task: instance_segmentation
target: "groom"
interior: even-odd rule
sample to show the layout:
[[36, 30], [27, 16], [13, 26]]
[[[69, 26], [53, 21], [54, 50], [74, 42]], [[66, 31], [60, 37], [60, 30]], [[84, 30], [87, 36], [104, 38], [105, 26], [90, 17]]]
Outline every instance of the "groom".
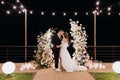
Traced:
[[61, 45], [62, 35], [64, 32], [61, 28], [57, 33], [58, 34], [55, 34], [52, 38], [53, 50], [52, 48], [53, 52], [55, 61], [55, 65], [56, 71], [61, 71], [61, 70], [58, 65], [59, 63], [60, 50], [61, 46], [59, 45]]

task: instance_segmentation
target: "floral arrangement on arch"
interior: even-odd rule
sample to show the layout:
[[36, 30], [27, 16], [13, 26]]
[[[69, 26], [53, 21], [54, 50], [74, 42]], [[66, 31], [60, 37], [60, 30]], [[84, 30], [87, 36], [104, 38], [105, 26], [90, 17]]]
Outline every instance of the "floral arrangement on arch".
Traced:
[[[86, 32], [84, 27], [82, 27], [82, 24], [79, 24], [79, 21], [73, 21], [71, 18], [70, 20], [70, 24], [71, 26], [70, 33], [73, 39], [72, 42], [73, 42], [73, 46], [75, 50], [75, 52], [73, 54], [73, 60], [77, 61], [76, 62], [76, 64], [81, 65], [85, 65], [85, 64], [89, 57], [88, 56], [89, 56], [86, 49], [87, 47], [87, 37]], [[87, 54], [87, 57], [86, 55]]]
[[71, 26], [70, 33], [73, 38], [72, 43], [73, 41], [73, 46], [75, 50], [75, 52], [73, 54], [73, 60], [75, 60], [77, 65], [81, 65], [85, 66], [90, 69], [94, 69], [92, 68], [97, 69], [103, 69], [106, 67], [102, 64], [103, 63], [99, 61], [97, 62], [93, 62], [92, 58], [90, 58], [90, 57], [86, 49], [87, 49], [87, 37], [86, 32], [84, 27], [82, 27], [82, 24], [79, 24], [79, 21], [73, 21], [71, 18], [70, 20], [70, 24]]
[[45, 68], [52, 67], [54, 64], [53, 56], [54, 57], [52, 53], [52, 48], [51, 50], [52, 46], [51, 41], [51, 37], [54, 31], [55, 30], [51, 28], [47, 30], [46, 33], [42, 34], [44, 33], [40, 33], [37, 37], [38, 46], [37, 44], [37, 50], [34, 51], [35, 55], [36, 56], [34, 56], [37, 63], [41, 68]]

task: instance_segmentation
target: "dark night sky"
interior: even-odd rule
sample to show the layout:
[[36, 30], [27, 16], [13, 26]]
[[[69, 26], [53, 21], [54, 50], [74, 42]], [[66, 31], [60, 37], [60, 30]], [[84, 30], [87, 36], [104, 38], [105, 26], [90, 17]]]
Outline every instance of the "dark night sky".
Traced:
[[[68, 0], [70, 1], [64, 0], [65, 1], [57, 0], [21, 0], [21, 1], [25, 6], [27, 9], [35, 11], [33, 15], [28, 14], [28, 45], [36, 45], [37, 43], [37, 38], [36, 40], [38, 33], [46, 31], [49, 27], [58, 28], [60, 27], [66, 30], [67, 31], [69, 31], [70, 28], [69, 21], [70, 18], [76, 21], [78, 20], [86, 29], [88, 37], [88, 45], [93, 45], [93, 15], [91, 14], [87, 16], [84, 14], [78, 14], [78, 16], [74, 16], [73, 13], [73, 12], [77, 11], [78, 12], [85, 12], [87, 11], [92, 13], [92, 12], [95, 8], [95, 0]], [[100, 0], [101, 2], [100, 7], [102, 8], [106, 8], [107, 6], [114, 5], [112, 10], [113, 14], [112, 13], [109, 17], [106, 12], [103, 12], [101, 15], [97, 16], [97, 45], [120, 45], [120, 36], [119, 38], [120, 32], [120, 17], [116, 12], [118, 11], [119, 13], [120, 9], [120, 2], [117, 2], [120, 0]], [[24, 45], [24, 14], [19, 15], [18, 13], [14, 12], [12, 14], [8, 15], [5, 14], [5, 10], [9, 8], [12, 10], [9, 5], [2, 6], [4, 5], [0, 5], [0, 25], [1, 29], [0, 30], [0, 45]], [[46, 11], [46, 14], [43, 16], [40, 15], [40, 11]], [[54, 11], [56, 12], [56, 16], [51, 16], [50, 12]], [[62, 13], [64, 11], [68, 13], [67, 16], [63, 16]], [[7, 1], [14, 2], [16, 2], [13, 0], [5, 0]], [[58, 15], [57, 13], [58, 11]]]

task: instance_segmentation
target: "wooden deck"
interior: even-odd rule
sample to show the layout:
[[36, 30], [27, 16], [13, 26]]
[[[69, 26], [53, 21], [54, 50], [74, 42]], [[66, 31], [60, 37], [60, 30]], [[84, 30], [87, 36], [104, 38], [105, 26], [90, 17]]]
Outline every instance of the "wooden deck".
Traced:
[[[16, 63], [15, 66], [16, 64], [16, 69], [14, 73], [19, 73], [32, 72], [36, 72], [36, 74], [33, 79], [34, 80], [96, 80], [88, 73], [91, 72], [113, 72], [112, 67], [112, 63], [105, 63], [103, 64], [107, 67], [104, 69], [90, 69], [86, 71], [80, 72], [76, 72], [68, 73], [64, 71], [60, 72], [55, 71], [55, 69], [53, 68], [46, 69], [34, 70], [27, 70], [21, 71], [20, 69], [20, 65], [24, 63]], [[1, 70], [2, 64], [0, 64], [0, 73], [2, 73], [2, 68]]]
[[44, 70], [39, 70], [36, 75], [33, 79], [34, 80], [95, 80], [87, 71], [81, 72], [76, 72], [68, 73], [64, 71], [60, 72], [56, 72], [55, 69], [42, 69]]

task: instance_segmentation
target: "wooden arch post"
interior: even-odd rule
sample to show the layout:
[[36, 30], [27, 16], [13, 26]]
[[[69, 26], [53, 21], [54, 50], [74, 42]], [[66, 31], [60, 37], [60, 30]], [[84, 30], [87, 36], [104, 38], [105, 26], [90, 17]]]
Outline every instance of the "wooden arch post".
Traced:
[[94, 60], [96, 60], [96, 11], [94, 14]]

